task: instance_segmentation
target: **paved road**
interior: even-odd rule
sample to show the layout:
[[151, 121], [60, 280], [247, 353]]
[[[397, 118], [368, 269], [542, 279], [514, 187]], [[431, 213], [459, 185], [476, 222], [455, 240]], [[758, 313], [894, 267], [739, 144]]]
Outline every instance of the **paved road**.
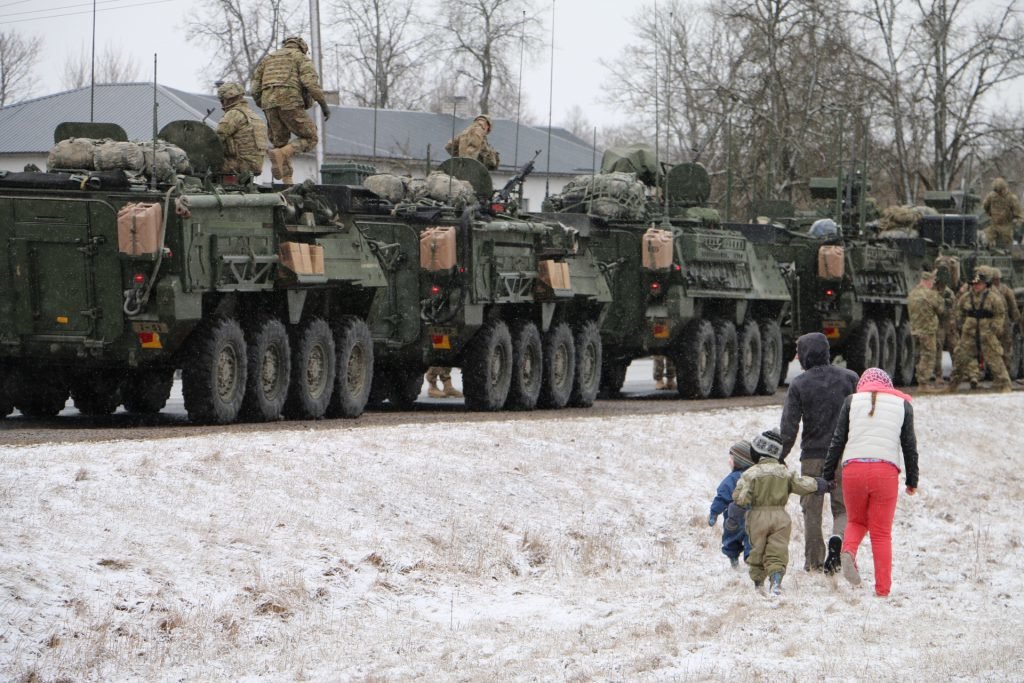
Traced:
[[[246, 423], [218, 426], [189, 424], [184, 408], [180, 380], [176, 382], [167, 405], [159, 415], [135, 417], [121, 410], [110, 416], [99, 418], [80, 415], [70, 401], [60, 415], [51, 419], [29, 419], [16, 412], [6, 419], [0, 419], [0, 444], [35, 444], [59, 442], [165, 438], [174, 438], [200, 434], [245, 432], [255, 429], [267, 431], [337, 428], [370, 428], [382, 425], [450, 421], [528, 420], [603, 416], [614, 417], [636, 414], [668, 414], [697, 410], [719, 409], [723, 407], [782, 404], [784, 388], [774, 395], [699, 401], [681, 400], [675, 391], [655, 391], [651, 359], [641, 359], [633, 362], [628, 370], [621, 399], [599, 400], [592, 408], [551, 411], [480, 413], [466, 411], [463, 400], [427, 398], [425, 389], [411, 411], [383, 409], [369, 412], [355, 420], [286, 421], [254, 424]], [[461, 388], [461, 375], [457, 367], [453, 371], [453, 383]], [[790, 371], [797, 372], [799, 366], [793, 366]]]

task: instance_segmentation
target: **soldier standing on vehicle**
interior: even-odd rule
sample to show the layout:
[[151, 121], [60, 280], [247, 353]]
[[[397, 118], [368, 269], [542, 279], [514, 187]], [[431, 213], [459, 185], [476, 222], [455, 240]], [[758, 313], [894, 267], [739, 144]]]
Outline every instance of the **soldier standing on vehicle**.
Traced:
[[255, 176], [262, 172], [265, 153], [268, 141], [266, 124], [257, 114], [250, 109], [244, 98], [244, 89], [240, 84], [231, 82], [220, 86], [217, 91], [224, 113], [216, 131], [224, 150], [224, 161], [222, 172], [226, 174], [250, 173]]
[[945, 303], [942, 296], [935, 289], [935, 273], [926, 271], [921, 274], [920, 283], [910, 292], [907, 302], [911, 332], [915, 341], [915, 349], [918, 359], [916, 365], [916, 378], [922, 390], [934, 390], [940, 387], [935, 373], [936, 356], [939, 351], [938, 338], [939, 320], [945, 309]]
[[991, 247], [1010, 248], [1013, 242], [1013, 229], [1024, 217], [1024, 212], [1016, 195], [1010, 191], [1007, 182], [1000, 176], [993, 181], [992, 189], [983, 200], [982, 208], [992, 222], [985, 229], [983, 235], [987, 244]]
[[445, 149], [452, 157], [462, 157], [475, 159], [483, 164], [490, 171], [498, 168], [500, 161], [499, 153], [488, 143], [487, 137], [492, 129], [491, 119], [486, 115], [482, 114], [475, 118], [471, 124], [458, 135], [445, 145]]
[[677, 390], [676, 375], [676, 369], [674, 364], [667, 356], [661, 355], [655, 355], [653, 358], [653, 378], [656, 383], [655, 389], [659, 391], [662, 390]]
[[[296, 154], [315, 150], [318, 140], [317, 128], [306, 111], [314, 101], [319, 103], [325, 121], [330, 118], [330, 110], [312, 61], [307, 57], [308, 47], [301, 37], [291, 36], [283, 41], [282, 48], [271, 53], [260, 62], [253, 75], [251, 88], [255, 103], [264, 110], [269, 128], [270, 141], [273, 146], [270, 153], [273, 177], [288, 185], [293, 184], [291, 158]], [[295, 141], [289, 142], [293, 133], [298, 137]]]
[[959, 342], [954, 352], [952, 373], [948, 390], [951, 394], [957, 392], [960, 384], [965, 378], [970, 380], [971, 389], [977, 387], [981, 362], [985, 363], [993, 376], [993, 389], [1002, 392], [1011, 392], [1011, 384], [1003, 358], [1003, 349], [999, 337], [1005, 323], [1006, 308], [1003, 297], [990, 289], [990, 284], [987, 274], [981, 269], [977, 269], [970, 290], [960, 297], [957, 304], [957, 319], [963, 321]]
[[1012, 363], [1013, 353], [1013, 334], [1014, 326], [1020, 324], [1021, 314], [1013, 290], [1001, 282], [1001, 270], [994, 266], [989, 268], [989, 275], [992, 283], [991, 288], [1002, 295], [1006, 306], [1006, 317], [1001, 339], [1004, 352], [1004, 362], [1007, 366], [1009, 372]]

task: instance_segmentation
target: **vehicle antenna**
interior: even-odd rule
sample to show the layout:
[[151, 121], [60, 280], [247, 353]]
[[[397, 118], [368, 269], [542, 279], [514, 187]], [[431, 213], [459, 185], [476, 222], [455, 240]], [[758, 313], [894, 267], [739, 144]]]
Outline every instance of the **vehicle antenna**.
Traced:
[[521, 106], [522, 84], [523, 69], [525, 48], [526, 11], [524, 9], [520, 46], [520, 60], [517, 93], [516, 122], [515, 133], [514, 158], [513, 167], [518, 170], [518, 157], [519, 137], [521, 121]]
[[154, 52], [153, 85], [153, 127], [152, 131], [153, 137], [152, 146], [151, 169], [151, 177], [150, 181], [153, 189], [157, 187], [157, 175], [156, 171], [157, 159], [156, 155], [157, 147], [158, 123], [158, 103], [157, 58], [157, 54]]
[[[669, 15], [669, 23], [667, 35], [667, 45], [666, 66], [664, 88], [666, 107], [666, 161], [670, 164], [671, 152], [671, 126], [672, 118], [670, 97], [671, 93], [672, 51], [672, 39], [674, 27], [674, 11], [670, 10]], [[666, 171], [664, 181], [664, 210], [663, 227], [670, 227], [669, 206], [669, 175]]]
[[555, 9], [556, 1], [552, 0], [552, 7], [551, 44], [551, 58], [549, 80], [549, 114], [547, 138], [547, 154], [545, 178], [545, 199], [549, 198], [551, 148], [552, 126], [553, 92], [554, 59], [555, 43], [554, 35], [555, 23]]
[[659, 79], [658, 56], [659, 51], [657, 43], [658, 39], [659, 14], [657, 0], [655, 0], [654, 5], [654, 106], [655, 132], [655, 176], [654, 180], [655, 188], [658, 188], [658, 174], [661, 169], [660, 154], [660, 126], [659, 103]]

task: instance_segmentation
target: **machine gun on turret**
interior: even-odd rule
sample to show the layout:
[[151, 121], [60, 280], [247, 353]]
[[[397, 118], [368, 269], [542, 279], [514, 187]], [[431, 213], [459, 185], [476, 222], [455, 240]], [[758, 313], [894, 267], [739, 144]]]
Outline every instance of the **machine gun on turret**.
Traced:
[[492, 200], [492, 210], [496, 207], [502, 207], [496, 211], [505, 212], [505, 207], [512, 203], [511, 197], [514, 193], [518, 195], [520, 202], [522, 198], [522, 186], [527, 176], [532, 173], [535, 167], [535, 161], [541, 152], [539, 148], [530, 160], [522, 166], [518, 173], [509, 180], [501, 189], [496, 191]]

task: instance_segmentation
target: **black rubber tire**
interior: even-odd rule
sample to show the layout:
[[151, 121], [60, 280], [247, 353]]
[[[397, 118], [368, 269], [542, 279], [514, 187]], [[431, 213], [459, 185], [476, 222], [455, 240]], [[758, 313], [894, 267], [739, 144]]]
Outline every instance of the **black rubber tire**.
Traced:
[[503, 321], [493, 320], [484, 325], [471, 342], [465, 356], [463, 364], [463, 390], [467, 409], [477, 411], [497, 411], [502, 409], [508, 396], [512, 372], [512, 340], [507, 326]]
[[106, 416], [115, 412], [122, 402], [121, 378], [112, 371], [106, 372], [99, 371], [84, 373], [76, 377], [71, 384], [70, 394], [75, 407], [81, 414], [91, 416]]
[[530, 321], [519, 321], [513, 325], [510, 331], [512, 346], [512, 371], [509, 391], [504, 408], [511, 410], [533, 410], [536, 406], [540, 394], [543, 377], [543, 353], [541, 337], [536, 325]]
[[600, 398], [607, 399], [620, 397], [626, 374], [629, 366], [629, 362], [610, 360], [603, 360], [601, 374], [599, 394]]
[[863, 373], [866, 368], [878, 366], [880, 355], [880, 341], [878, 328], [874, 320], [864, 319], [855, 333], [851, 337], [847, 343], [845, 353], [847, 368], [852, 370], [859, 375]]
[[714, 383], [717, 360], [717, 349], [713, 324], [707, 320], [692, 320], [683, 331], [678, 348], [673, 355], [673, 360], [677, 370], [677, 384], [679, 396], [689, 399], [705, 399], [710, 397]]
[[756, 392], [761, 395], [775, 395], [781, 380], [784, 362], [783, 357], [783, 342], [779, 323], [773, 320], [759, 321], [760, 332], [762, 341], [762, 367]]
[[247, 371], [247, 347], [241, 327], [235, 319], [228, 317], [220, 317], [203, 322], [192, 333], [186, 360], [182, 372], [182, 386], [185, 408], [193, 422], [202, 423], [225, 424], [235, 421], [239, 415], [245, 392]]
[[1007, 369], [1011, 380], [1020, 379], [1024, 373], [1024, 341], [1024, 337], [1018, 324], [1014, 323], [1011, 327], [1012, 342], [1011, 345], [1011, 356], [1007, 364]]
[[579, 329], [574, 336], [575, 354], [575, 366], [573, 386], [569, 401], [569, 406], [580, 407], [588, 407], [592, 406], [600, 390], [602, 362], [602, 342], [599, 329], [596, 322], [587, 320]]
[[63, 410], [69, 397], [69, 391], [67, 386], [53, 377], [41, 373], [30, 373], [14, 367], [10, 373], [7, 384], [9, 398], [15, 407], [26, 417], [39, 418], [48, 418], [56, 416]]
[[7, 371], [3, 369], [0, 369], [0, 418], [4, 418], [12, 413], [14, 409], [14, 405], [8, 392], [7, 383]]
[[538, 406], [549, 409], [560, 409], [567, 405], [571, 395], [575, 376], [575, 344], [571, 330], [566, 322], [561, 322], [553, 325], [542, 337], [543, 359], [543, 378], [541, 390], [538, 400]]
[[246, 337], [248, 346], [247, 363], [247, 385], [241, 414], [247, 419], [255, 421], [274, 421], [281, 418], [288, 394], [291, 376], [291, 349], [286, 327], [277, 318], [263, 318], [249, 329]]
[[421, 368], [412, 368], [398, 367], [392, 369], [386, 385], [386, 398], [394, 407], [404, 410], [410, 409], [421, 394], [423, 386], [425, 369]]
[[283, 412], [289, 419], [319, 419], [325, 415], [334, 390], [337, 358], [333, 332], [327, 322], [320, 318], [311, 318], [293, 331], [290, 342], [292, 351], [290, 388]]
[[357, 417], [363, 413], [368, 402], [373, 379], [374, 367], [373, 342], [369, 328], [363, 320], [354, 316], [345, 316], [339, 320], [334, 329], [336, 352], [336, 373], [333, 393], [326, 413], [328, 417], [349, 419]]
[[887, 319], [879, 321], [879, 348], [880, 352], [879, 367], [885, 371], [891, 378], [895, 379], [896, 374], [898, 349], [897, 344], [897, 333], [895, 325], [892, 321]]
[[715, 330], [716, 348], [716, 366], [713, 385], [711, 393], [713, 397], [722, 398], [727, 398], [731, 396], [737, 383], [738, 359], [738, 341], [736, 328], [734, 323], [730, 321], [719, 320], [712, 323]]
[[909, 386], [914, 382], [915, 364], [915, 346], [909, 323], [905, 318], [896, 330], [896, 369], [892, 379], [897, 386]]
[[747, 320], [740, 328], [737, 335], [737, 377], [734, 391], [736, 395], [744, 396], [755, 395], [760, 377], [762, 365], [762, 345], [759, 325], [754, 321]]
[[121, 389], [123, 403], [125, 408], [129, 413], [137, 415], [149, 415], [159, 413], [166, 405], [173, 387], [174, 377], [174, 370], [170, 368], [139, 370], [132, 373], [125, 379]]

